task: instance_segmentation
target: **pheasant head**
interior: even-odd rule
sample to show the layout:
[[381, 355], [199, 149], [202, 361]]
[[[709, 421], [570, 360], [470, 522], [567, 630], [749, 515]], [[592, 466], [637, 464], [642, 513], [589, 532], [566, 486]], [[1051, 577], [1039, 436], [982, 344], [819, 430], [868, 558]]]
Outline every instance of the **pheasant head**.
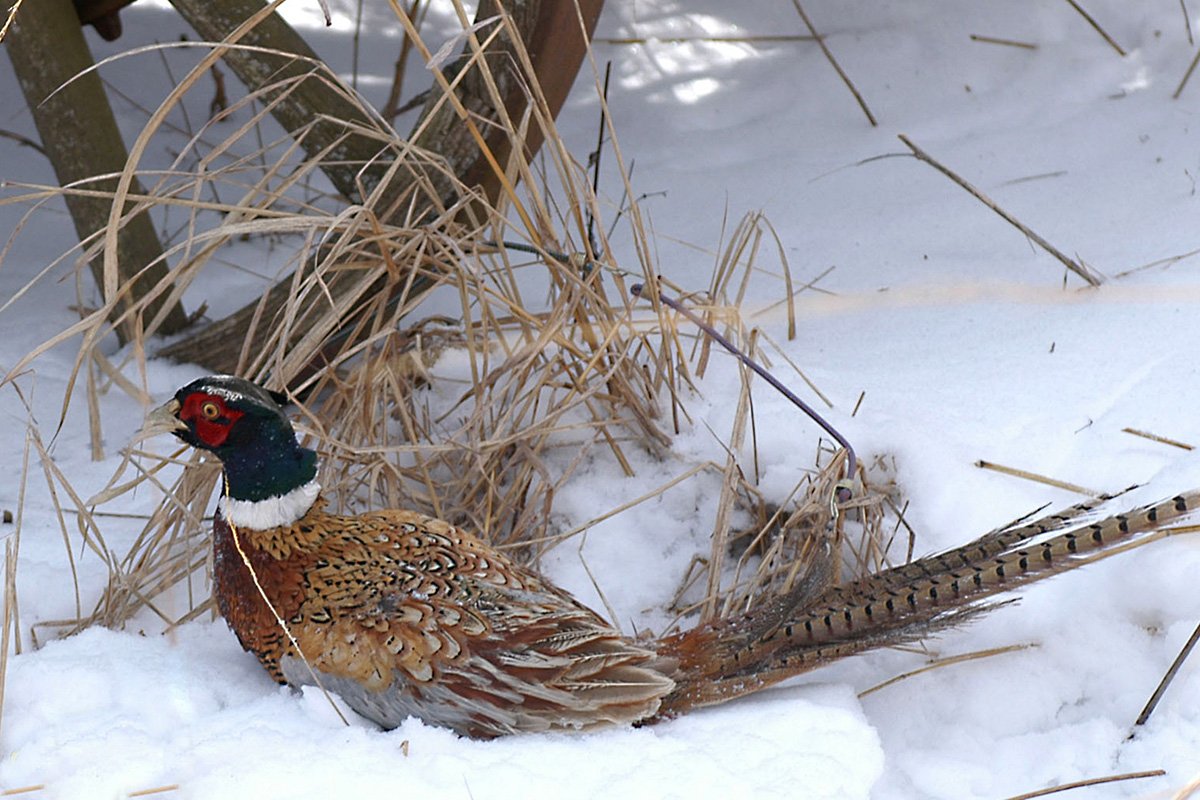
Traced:
[[254, 529], [292, 523], [306, 512], [320, 491], [315, 481], [317, 458], [315, 451], [301, 446], [283, 408], [288, 399], [280, 393], [270, 391], [243, 379], [227, 375], [214, 375], [195, 380], [177, 391], [173, 399], [149, 414], [144, 431], [149, 434], [169, 432], [191, 446], [211, 452], [224, 464], [225, 490], [221, 510], [228, 520]]

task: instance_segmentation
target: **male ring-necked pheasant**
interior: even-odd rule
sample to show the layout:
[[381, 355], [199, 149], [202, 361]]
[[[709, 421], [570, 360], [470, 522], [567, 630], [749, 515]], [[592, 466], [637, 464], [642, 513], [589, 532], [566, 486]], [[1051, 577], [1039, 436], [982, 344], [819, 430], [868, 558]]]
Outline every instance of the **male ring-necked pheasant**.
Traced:
[[884, 571], [813, 597], [774, 600], [746, 617], [723, 620], [649, 642], [631, 640], [565, 592], [468, 533], [441, 520], [398, 509], [342, 517], [327, 512], [316, 481], [317, 455], [299, 444], [282, 407], [286, 398], [231, 375], [194, 380], [149, 416], [147, 432], [172, 432], [188, 444], [212, 452], [223, 462], [226, 488], [214, 521], [214, 592], [221, 612], [245, 648], [254, 653], [275, 680], [296, 685], [319, 683], [342, 697], [353, 710], [385, 727], [395, 727], [410, 715], [476, 738], [545, 730], [583, 730], [606, 724], [646, 723], [747, 694], [847, 655], [917, 639], [985, 608], [979, 600], [1087, 561], [1081, 556], [1161, 526], [1197, 506], [1197, 495], [1182, 496], [1088, 524], [1078, 520], [1096, 504], [1083, 504], [1033, 522], [994, 531], [961, 548]]

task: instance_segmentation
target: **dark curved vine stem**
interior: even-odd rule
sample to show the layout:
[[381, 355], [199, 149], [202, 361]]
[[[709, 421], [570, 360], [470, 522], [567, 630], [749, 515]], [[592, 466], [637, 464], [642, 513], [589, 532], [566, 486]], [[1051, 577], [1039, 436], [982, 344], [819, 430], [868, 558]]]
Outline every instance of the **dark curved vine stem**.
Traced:
[[[847, 476], [852, 479], [857, 469], [856, 454], [850, 442], [815, 410], [769, 372], [697, 315], [677, 300], [659, 292], [658, 300], [672, 309], [680, 313], [762, 378], [799, 408], [834, 439], [847, 452]], [[848, 501], [852, 494], [849, 488], [840, 484], [837, 490], [837, 499], [842, 502]], [[644, 289], [643, 284], [635, 284], [630, 287], [631, 294], [639, 297], [643, 295]]]
[[[828, 434], [847, 452], [847, 478], [852, 480], [857, 470], [857, 458], [854, 448], [846, 438], [814, 409], [774, 376], [696, 314], [675, 299], [659, 292], [658, 300], [683, 315], [710, 337], [766, 381], [802, 411]], [[507, 248], [535, 254], [545, 254], [562, 263], [570, 263], [571, 259], [567, 255], [541, 249], [515, 242], [503, 241], [502, 245]], [[839, 484], [835, 494], [839, 502], [846, 502], [851, 499], [853, 493], [847, 485]], [[645, 287], [639, 283], [631, 285], [629, 291], [636, 297], [642, 297]], [[490, 247], [500, 247], [498, 243], [490, 240], [482, 243]], [[584, 262], [583, 269], [588, 272], [593, 266], [591, 262]]]
[[[604, 136], [606, 125], [607, 107], [612, 63], [610, 59], [606, 64], [603, 86], [599, 125], [596, 148], [590, 159], [593, 167], [592, 190], [592, 196], [597, 198], [599, 191], [600, 167], [604, 141]], [[594, 235], [595, 217], [589, 204], [589, 210], [587, 216], [587, 236], [592, 254], [598, 255], [599, 251]]]

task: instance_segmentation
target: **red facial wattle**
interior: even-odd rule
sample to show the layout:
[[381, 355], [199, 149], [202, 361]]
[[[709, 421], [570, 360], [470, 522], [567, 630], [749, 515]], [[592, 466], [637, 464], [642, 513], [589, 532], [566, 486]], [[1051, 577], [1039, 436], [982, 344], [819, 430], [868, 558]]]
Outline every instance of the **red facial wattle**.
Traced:
[[243, 416], [244, 412], [228, 406], [222, 397], [202, 392], [196, 392], [186, 397], [178, 414], [180, 420], [190, 425], [196, 436], [204, 445], [215, 448], [224, 444], [234, 423]]

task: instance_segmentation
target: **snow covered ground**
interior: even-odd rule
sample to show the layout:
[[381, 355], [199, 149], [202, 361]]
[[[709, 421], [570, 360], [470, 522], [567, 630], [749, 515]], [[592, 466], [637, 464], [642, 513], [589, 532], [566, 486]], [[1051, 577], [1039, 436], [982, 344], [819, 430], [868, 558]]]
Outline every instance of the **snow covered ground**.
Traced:
[[[813, 41], [734, 41], [730, 38], [807, 33], [794, 5], [784, 0], [609, 0], [594, 54], [614, 63], [610, 101], [624, 154], [653, 225], [661, 271], [683, 286], [706, 288], [724, 226], [760, 209], [776, 228], [799, 283], [833, 270], [799, 298], [799, 335], [784, 348], [838, 407], [830, 414], [863, 453], [894, 456], [922, 553], [954, 545], [1042, 505], [1075, 503], [1073, 494], [974, 467], [979, 458], [1031, 470], [1101, 491], [1145, 483], [1128, 504], [1200, 486], [1200, 457], [1121, 432], [1129, 426], [1200, 445], [1189, 399], [1199, 392], [1200, 291], [1197, 181], [1200, 159], [1200, 82], [1171, 97], [1194, 53], [1179, 3], [1088, 0], [1088, 10], [1127, 53], [1119, 56], [1068, 3], [807, 2], [806, 11], [879, 120], [873, 128]], [[996, 798], [1101, 775], [1163, 768], [1166, 776], [1089, 788], [1065, 797], [1167, 797], [1200, 775], [1200, 661], [1187, 664], [1149, 725], [1127, 742], [1132, 721], [1200, 617], [1197, 543], [1181, 536], [1032, 588], [1018, 604], [928, 645], [941, 656], [1026, 642], [1033, 648], [920, 674], [862, 698], [856, 693], [927, 662], [928, 654], [887, 651], [840, 663], [770, 692], [648, 729], [474, 743], [412, 721], [393, 733], [342, 725], [321, 697], [277, 689], [221, 623], [195, 622], [173, 633], [93, 630], [30, 653], [29, 626], [75, 614], [76, 601], [61, 533], [34, 463], [25, 500], [18, 579], [24, 653], [9, 660], [0, 733], [0, 791], [42, 786], [29, 797], [103, 798], [163, 787], [164, 798], [337, 797], [387, 793], [439, 797], [669, 797]], [[696, 481], [590, 532], [585, 556], [624, 624], [651, 627], [711, 525], [711, 486]], [[555, 509], [573, 523], [591, 518], [700, 460], [719, 457], [720, 445], [702, 424], [724, 433], [737, 380], [729, 360], [720, 360], [691, 402], [696, 424], [677, 441], [678, 461], [629, 480], [600, 460], [578, 475]], [[53, 443], [54, 460], [84, 496], [104, 485], [144, 412], [116, 392], [101, 399], [106, 461], [89, 460], [86, 405], [78, 398]], [[71, 279], [45, 282], [0, 314], [0, 372], [73, 320]], [[811, 460], [816, 431], [780, 398], [757, 391], [759, 425], [785, 434], [759, 441], [764, 490], [781, 498]], [[52, 206], [32, 218], [0, 261], [0, 303], [73, 243], [63, 210]], [[1091, 290], [1007, 223], [932, 168], [907, 156], [902, 133], [1063, 251], [1108, 277]], [[13, 386], [0, 387], [0, 508], [16, 510], [28, 413]], [[53, 431], [75, 345], [56, 348], [17, 381], [47, 439]], [[385, 97], [398, 27], [376, 3], [363, 39], [359, 87], [376, 102]], [[126, 35], [114, 48], [89, 36], [98, 55], [179, 36], [186, 28], [168, 9], [142, 2], [124, 12]], [[318, 50], [348, 75], [352, 2], [343, 0], [333, 32], [317, 27], [316, 4], [291, 0], [289, 12]], [[169, 88], [154, 54], [108, 67], [106, 77], [139, 103], [153, 108]], [[588, 66], [559, 120], [577, 158], [592, 150], [598, 110]], [[781, 281], [764, 272], [754, 280], [743, 312], [777, 342], [785, 342]], [[53, 181], [47, 163], [11, 141], [0, 138], [0, 180]], [[598, 601], [572, 546], [548, 558], [549, 574], [591, 604]], [[33, 134], [7, 61], [0, 63], [1, 128]], [[94, 602], [107, 573], [94, 554], [76, 549], [83, 606]], [[147, 388], [161, 400], [198, 370], [151, 362]], [[131, 136], [145, 114], [120, 99], [116, 109]], [[0, 230], [16, 227], [22, 209], [0, 206]], [[1031, 42], [1035, 50], [974, 40], [971, 34]], [[158, 499], [142, 492], [123, 510], [144, 513]], [[194, 295], [220, 312], [239, 298]], [[118, 543], [131, 532], [113, 519], [104, 532]], [[617, 203], [620, 183], [609, 173], [603, 191]]]

